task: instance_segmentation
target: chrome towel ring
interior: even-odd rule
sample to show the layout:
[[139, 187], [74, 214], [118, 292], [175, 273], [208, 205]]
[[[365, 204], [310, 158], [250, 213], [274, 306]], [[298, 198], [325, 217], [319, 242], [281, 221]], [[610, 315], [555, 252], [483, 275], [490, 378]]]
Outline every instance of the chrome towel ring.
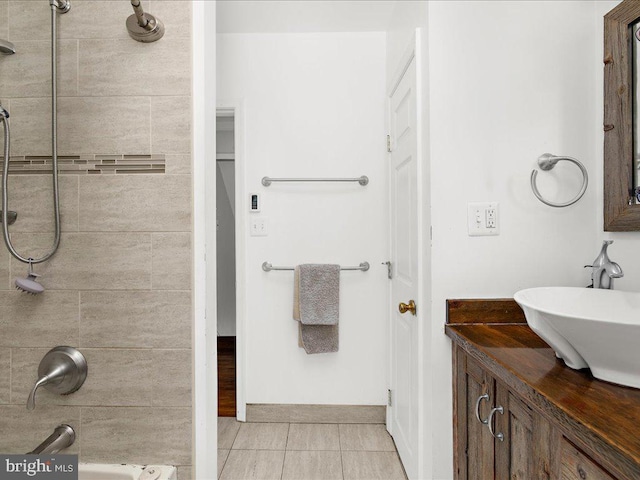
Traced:
[[565, 203], [559, 203], [551, 202], [543, 198], [539, 192], [536, 184], [537, 170], [532, 170], [530, 181], [534, 195], [543, 203], [552, 207], [566, 207], [575, 203], [580, 200], [586, 191], [588, 183], [588, 174], [586, 169], [580, 161], [574, 158], [565, 156], [557, 156], [547, 153], [545, 153], [538, 158], [538, 164], [541, 170], [546, 171], [553, 169], [558, 162], [562, 160], [565, 160], [575, 164], [579, 167], [583, 175], [583, 183], [579, 192], [573, 199]]

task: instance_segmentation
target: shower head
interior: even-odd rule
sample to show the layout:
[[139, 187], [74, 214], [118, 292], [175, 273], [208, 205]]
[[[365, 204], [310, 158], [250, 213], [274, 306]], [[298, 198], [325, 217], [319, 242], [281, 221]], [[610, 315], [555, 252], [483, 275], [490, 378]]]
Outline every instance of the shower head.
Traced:
[[0, 53], [5, 54], [15, 54], [16, 52], [14, 44], [6, 40], [0, 39]]
[[38, 275], [33, 272], [33, 265], [31, 262], [32, 258], [29, 258], [29, 270], [28, 274], [26, 278], [15, 278], [15, 284], [16, 288], [24, 293], [37, 294], [44, 292], [44, 288], [37, 280]]
[[36, 275], [29, 275], [25, 278], [16, 278], [15, 283], [16, 289], [25, 293], [29, 293], [35, 295], [44, 292], [44, 288], [41, 284], [36, 281]]

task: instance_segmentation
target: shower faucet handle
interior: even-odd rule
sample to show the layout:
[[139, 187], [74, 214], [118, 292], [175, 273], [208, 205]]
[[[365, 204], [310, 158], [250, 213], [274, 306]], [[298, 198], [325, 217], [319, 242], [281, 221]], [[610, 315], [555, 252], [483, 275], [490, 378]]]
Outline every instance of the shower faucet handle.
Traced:
[[39, 387], [43, 386], [50, 391], [62, 395], [66, 395], [74, 392], [80, 388], [86, 379], [88, 367], [85, 357], [75, 348], [66, 346], [58, 346], [47, 352], [40, 363], [38, 370], [38, 380], [35, 384], [29, 395], [27, 403], [27, 409], [32, 411], [35, 407], [35, 399], [36, 393]]

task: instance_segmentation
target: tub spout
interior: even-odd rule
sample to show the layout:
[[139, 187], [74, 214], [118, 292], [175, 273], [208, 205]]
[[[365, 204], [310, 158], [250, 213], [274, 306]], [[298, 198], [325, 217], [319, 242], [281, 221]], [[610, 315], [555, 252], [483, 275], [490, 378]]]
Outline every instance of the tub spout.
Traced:
[[75, 440], [75, 430], [69, 425], [63, 424], [58, 426], [50, 436], [41, 443], [41, 444], [28, 454], [55, 454], [62, 450], [67, 448], [73, 444]]

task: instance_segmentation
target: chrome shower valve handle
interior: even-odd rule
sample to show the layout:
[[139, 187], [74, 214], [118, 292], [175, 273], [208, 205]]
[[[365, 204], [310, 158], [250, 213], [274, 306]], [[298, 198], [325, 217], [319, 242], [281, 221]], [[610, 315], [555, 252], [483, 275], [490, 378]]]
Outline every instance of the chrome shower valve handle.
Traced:
[[62, 395], [66, 395], [74, 392], [82, 386], [87, 376], [88, 369], [86, 359], [79, 351], [74, 348], [66, 346], [58, 346], [49, 351], [43, 358], [38, 369], [38, 380], [35, 384], [29, 395], [27, 403], [27, 409], [32, 411], [35, 407], [35, 403], [36, 393], [39, 387], [43, 386], [50, 391]]

